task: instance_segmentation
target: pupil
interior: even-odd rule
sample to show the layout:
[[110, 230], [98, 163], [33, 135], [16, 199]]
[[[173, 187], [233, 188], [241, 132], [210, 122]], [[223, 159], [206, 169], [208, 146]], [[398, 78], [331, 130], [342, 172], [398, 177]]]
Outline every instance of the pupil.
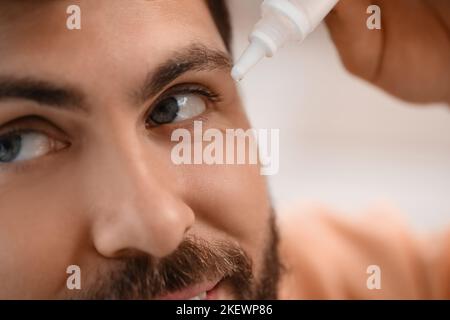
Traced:
[[21, 140], [22, 140], [20, 135], [13, 135], [8, 137], [0, 138], [0, 163], [3, 162], [10, 162], [14, 160], [18, 155], [20, 151], [21, 145]]
[[172, 97], [164, 100], [160, 102], [156, 108], [151, 113], [150, 117], [153, 122], [157, 124], [164, 124], [172, 122], [176, 117], [179, 111], [179, 107], [177, 99]]

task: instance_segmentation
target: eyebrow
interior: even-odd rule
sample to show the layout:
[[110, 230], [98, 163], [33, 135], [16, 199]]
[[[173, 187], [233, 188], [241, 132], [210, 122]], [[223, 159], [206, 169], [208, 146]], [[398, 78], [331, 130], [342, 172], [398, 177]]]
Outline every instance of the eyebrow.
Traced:
[[29, 100], [39, 103], [37, 104], [53, 107], [62, 107], [68, 109], [76, 108], [79, 109], [84, 109], [83, 105], [84, 98], [82, 93], [77, 89], [67, 86], [61, 87], [48, 81], [35, 79], [31, 77], [19, 78], [12, 76], [0, 76], [0, 100], [15, 99], [20, 99]]
[[167, 61], [159, 65], [154, 72], [148, 74], [143, 86], [138, 93], [138, 97], [139, 101], [145, 101], [150, 97], [154, 96], [164, 88], [176, 79], [187, 72], [223, 70], [231, 71], [232, 66], [231, 57], [226, 53], [217, 49], [212, 49], [200, 44], [194, 44], [177, 52]]
[[[182, 75], [190, 71], [199, 71], [230, 70], [232, 66], [231, 57], [226, 53], [217, 49], [212, 49], [200, 44], [193, 44], [174, 53], [169, 59], [158, 66], [155, 70], [148, 73], [143, 84], [138, 90], [134, 90], [134, 94], [137, 98], [138, 102], [142, 102], [157, 94], [168, 85]], [[0, 76], [0, 101], [8, 99], [21, 99], [33, 101], [43, 106], [72, 110], [81, 110], [86, 111], [85, 104], [86, 97], [81, 90], [71, 86], [61, 85], [51, 81], [42, 80], [31, 77], [19, 78], [12, 76]]]

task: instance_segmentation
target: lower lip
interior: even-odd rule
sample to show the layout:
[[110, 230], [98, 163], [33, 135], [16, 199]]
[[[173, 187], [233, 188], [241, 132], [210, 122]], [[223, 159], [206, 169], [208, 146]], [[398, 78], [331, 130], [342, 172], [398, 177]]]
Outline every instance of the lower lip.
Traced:
[[206, 291], [206, 300], [217, 300], [218, 296], [218, 292], [217, 289], [221, 281], [214, 281], [196, 285], [192, 286], [192, 287], [181, 290], [178, 292], [171, 293], [158, 299], [165, 300], [184, 300], [192, 298], [196, 296], [196, 294]]
[[218, 300], [218, 288], [221, 282], [221, 281], [215, 285], [212, 289], [206, 292], [206, 300]]

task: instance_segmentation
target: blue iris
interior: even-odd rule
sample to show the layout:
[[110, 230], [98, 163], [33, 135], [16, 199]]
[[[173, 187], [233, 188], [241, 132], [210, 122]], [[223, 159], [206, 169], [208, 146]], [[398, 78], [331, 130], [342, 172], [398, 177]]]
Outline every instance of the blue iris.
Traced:
[[21, 135], [17, 134], [13, 134], [15, 135], [9, 135], [4, 137], [0, 137], [0, 163], [5, 163], [10, 162], [16, 159], [20, 152], [22, 144], [22, 139]]

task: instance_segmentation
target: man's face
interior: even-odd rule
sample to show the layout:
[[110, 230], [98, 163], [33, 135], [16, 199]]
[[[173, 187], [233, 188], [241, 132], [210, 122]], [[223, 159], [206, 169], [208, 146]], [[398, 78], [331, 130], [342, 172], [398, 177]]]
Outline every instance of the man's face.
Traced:
[[[2, 1], [0, 5], [0, 284], [0, 298], [63, 298], [67, 297], [124, 298], [189, 298], [209, 291], [209, 298], [258, 297], [273, 297], [278, 267], [275, 250], [276, 238], [267, 188], [257, 165], [176, 165], [171, 160], [171, 133], [177, 128], [193, 129], [193, 120], [202, 121], [203, 129], [249, 128], [248, 123], [232, 79], [225, 47], [205, 2], [201, 0], [155, 0], [149, 1], [98, 0], [88, 1]], [[81, 30], [67, 30], [67, 6], [77, 4], [81, 9]], [[68, 290], [66, 269], [72, 265], [79, 266], [81, 271], [81, 290]]]

